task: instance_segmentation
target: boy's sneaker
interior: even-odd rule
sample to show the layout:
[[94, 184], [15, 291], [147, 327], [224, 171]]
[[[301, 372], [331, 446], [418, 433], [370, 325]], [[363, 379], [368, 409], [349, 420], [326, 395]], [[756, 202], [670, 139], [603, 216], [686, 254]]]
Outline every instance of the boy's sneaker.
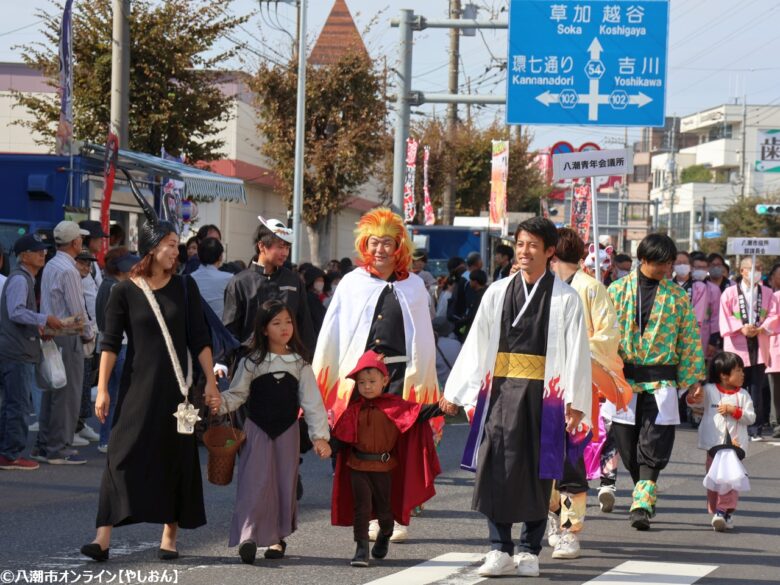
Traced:
[[729, 514], [727, 513], [725, 517], [726, 527], [727, 530], [731, 530], [734, 529], [733, 513]]
[[552, 512], [548, 512], [547, 531], [547, 539], [550, 546], [554, 548], [556, 547], [561, 536], [560, 519], [558, 515]]
[[711, 524], [714, 530], [718, 532], [725, 532], [727, 524], [726, 519], [726, 514], [720, 511], [716, 511], [711, 520]]
[[12, 471], [16, 470], [23, 471], [31, 471], [39, 468], [39, 462], [33, 461], [20, 457], [16, 459], [12, 460], [4, 456], [0, 456], [0, 470], [8, 470]]
[[605, 513], [611, 513], [613, 510], [615, 502], [615, 497], [616, 487], [613, 485], [604, 485], [600, 487], [598, 494], [598, 498], [600, 510]]
[[52, 465], [81, 465], [87, 463], [86, 459], [78, 455], [68, 455], [60, 454], [60, 455], [47, 459], [47, 462]]
[[764, 440], [762, 436], [758, 435], [754, 435], [756, 436], [750, 436], [749, 439], [752, 442], [761, 442]]
[[106, 443], [102, 443], [97, 446], [97, 450], [101, 453], [107, 453], [108, 448], [108, 444]]
[[375, 541], [379, 533], [379, 525], [378, 520], [374, 519], [375, 520], [370, 520], [368, 530], [369, 541]]
[[44, 449], [32, 448], [30, 458], [36, 461], [46, 463], [48, 462], [46, 451]]
[[515, 564], [512, 558], [505, 552], [498, 550], [492, 550], [486, 556], [484, 562], [477, 571], [478, 575], [485, 577], [495, 577], [515, 574]]
[[553, 551], [552, 558], [557, 559], [575, 559], [580, 557], [580, 545], [576, 534], [568, 530], [564, 530]]
[[89, 425], [85, 424], [81, 431], [77, 433], [81, 438], [85, 439], [90, 442], [98, 442], [101, 436], [93, 429]]
[[31, 432], [38, 432], [39, 430], [39, 422], [36, 421], [35, 423], [29, 425], [28, 427], [28, 431]]
[[407, 526], [395, 522], [393, 532], [390, 541], [397, 543], [406, 541], [408, 536], [408, 530]]
[[516, 564], [517, 574], [521, 576], [535, 577], [540, 575], [538, 556], [528, 552], [523, 552], [514, 556], [514, 563]]

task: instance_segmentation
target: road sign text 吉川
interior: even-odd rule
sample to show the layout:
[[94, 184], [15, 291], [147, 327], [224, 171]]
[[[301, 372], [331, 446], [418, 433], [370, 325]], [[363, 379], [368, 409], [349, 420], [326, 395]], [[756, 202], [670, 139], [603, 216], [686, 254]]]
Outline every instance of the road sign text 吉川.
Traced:
[[665, 105], [669, 0], [510, 0], [507, 90], [507, 123], [526, 124], [649, 126], [663, 126]]

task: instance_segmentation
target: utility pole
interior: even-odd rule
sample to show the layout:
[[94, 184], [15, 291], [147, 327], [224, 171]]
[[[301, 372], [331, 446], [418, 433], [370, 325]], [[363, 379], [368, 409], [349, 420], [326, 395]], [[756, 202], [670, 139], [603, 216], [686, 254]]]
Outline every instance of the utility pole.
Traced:
[[110, 124], [118, 138], [119, 148], [127, 149], [129, 145], [128, 119], [129, 115], [129, 82], [130, 60], [130, 29], [129, 25], [130, 5], [130, 0], [112, 0], [113, 19], [112, 52], [111, 97], [110, 106]]
[[[459, 53], [460, 29], [452, 28], [450, 33], [449, 76], [448, 91], [452, 94], [458, 94], [459, 66]], [[456, 174], [454, 165], [450, 165], [443, 194], [442, 224], [447, 225], [452, 225], [454, 216], [456, 184]], [[447, 134], [450, 144], [454, 144], [458, 121], [458, 103], [452, 103], [448, 105], [447, 124]], [[461, 0], [450, 0], [450, 19], [459, 19], [461, 15]]]
[[741, 143], [741, 189], [740, 198], [744, 199], [746, 195], [747, 176], [746, 175], [746, 142], [747, 120], [747, 113], [746, 96], [743, 96], [742, 128]]
[[674, 115], [672, 125], [670, 142], [671, 148], [671, 159], [669, 162], [668, 167], [670, 178], [670, 183], [669, 187], [670, 193], [670, 198], [668, 222], [668, 234], [674, 241], [674, 225], [673, 221], [676, 185], [676, 143], [677, 119]]
[[[291, 252], [291, 261], [296, 264], [301, 260], [302, 234], [303, 230], [302, 219], [304, 168], [305, 116], [306, 106], [306, 41], [307, 19], [307, 0], [301, 0], [298, 4], [298, 71], [296, 121], [296, 136], [294, 156], [295, 163], [294, 172], [293, 203], [293, 213], [292, 220], [294, 241]], [[317, 258], [318, 250], [310, 250], [311, 259]]]

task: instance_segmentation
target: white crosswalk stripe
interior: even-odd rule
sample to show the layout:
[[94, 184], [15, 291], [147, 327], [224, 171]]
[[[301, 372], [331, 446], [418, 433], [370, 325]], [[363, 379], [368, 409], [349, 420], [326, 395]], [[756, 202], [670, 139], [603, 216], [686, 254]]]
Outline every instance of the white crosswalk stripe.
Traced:
[[618, 585], [691, 585], [718, 567], [714, 565], [706, 565], [633, 561], [628, 561], [587, 582], [585, 585], [597, 585], [601, 584]]

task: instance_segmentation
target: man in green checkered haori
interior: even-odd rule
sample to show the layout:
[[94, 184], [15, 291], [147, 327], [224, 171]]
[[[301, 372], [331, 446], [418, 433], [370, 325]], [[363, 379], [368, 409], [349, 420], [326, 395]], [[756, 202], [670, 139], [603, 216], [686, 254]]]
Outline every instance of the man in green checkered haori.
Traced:
[[666, 278], [677, 253], [673, 239], [661, 234], [651, 234], [642, 240], [636, 252], [641, 265], [637, 270], [613, 283], [608, 289], [617, 312], [620, 335], [620, 355], [624, 362], [624, 375], [635, 391], [628, 409], [617, 412], [613, 419], [613, 428], [619, 453], [635, 484], [630, 512], [630, 524], [638, 530], [648, 530], [656, 508], [656, 484], [660, 473], [668, 464], [673, 447], [676, 427], [680, 422], [678, 400], [686, 391], [695, 392], [706, 375], [698, 328], [694, 313], [685, 291]]

